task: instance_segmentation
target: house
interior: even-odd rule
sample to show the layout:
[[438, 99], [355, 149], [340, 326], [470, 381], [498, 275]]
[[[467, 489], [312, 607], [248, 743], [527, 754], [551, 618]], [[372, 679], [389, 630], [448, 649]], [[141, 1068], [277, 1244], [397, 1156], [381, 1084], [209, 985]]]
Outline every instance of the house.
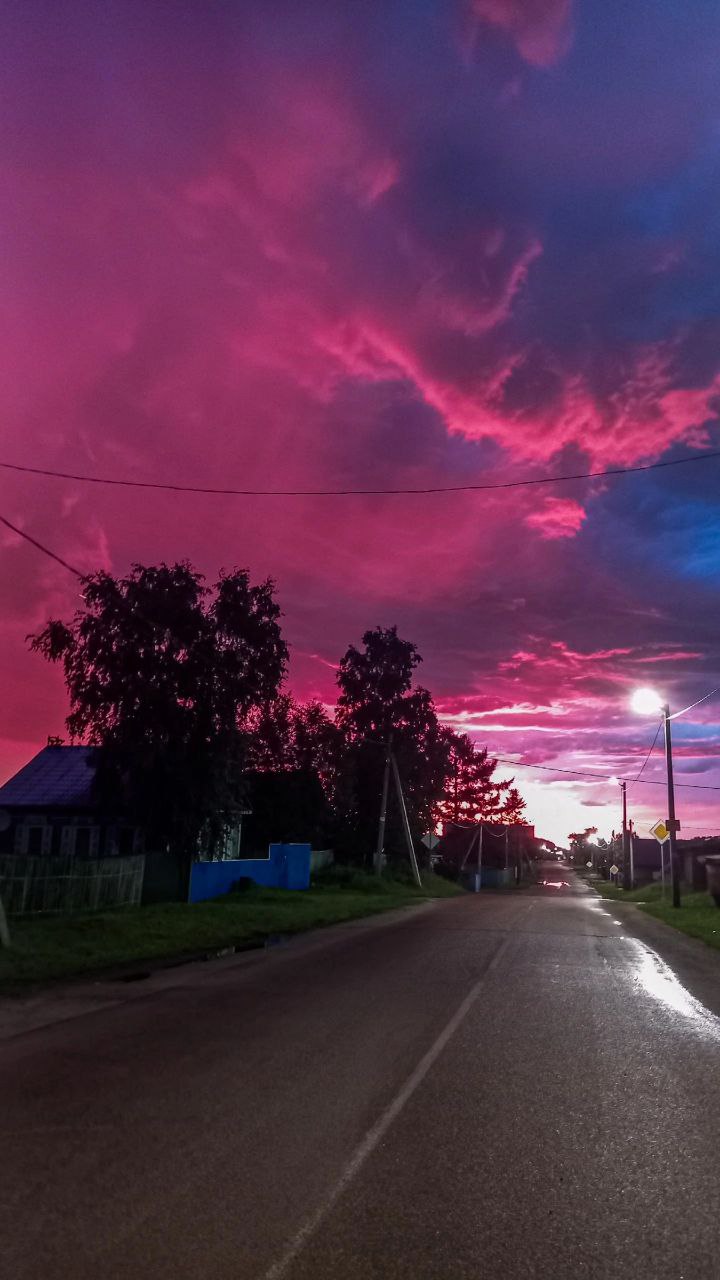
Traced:
[[[662, 871], [661, 852], [665, 847], [665, 870], [668, 875], [668, 853], [666, 847], [661, 845], [653, 838], [639, 838], [633, 834], [632, 843], [633, 879], [635, 885], [640, 886], [651, 883], [662, 878]], [[616, 860], [620, 859], [618, 865], [622, 865], [622, 842], [618, 841], [615, 854]]]
[[41, 751], [0, 788], [0, 853], [28, 856], [68, 856], [85, 859], [124, 856], [142, 852], [142, 833], [117, 815], [101, 814], [92, 794], [97, 762], [97, 748], [83, 746], [68, 746], [51, 739]]
[[301, 773], [252, 775], [248, 779], [249, 792], [259, 807], [247, 847], [255, 857], [248, 861], [243, 842], [243, 815], [252, 815], [251, 807], [242, 810], [217, 840], [207, 835], [199, 838], [189, 887], [186, 868], [168, 846], [146, 850], [143, 829], [99, 805], [94, 786], [101, 749], [87, 746], [68, 746], [53, 738], [47, 745], [0, 789], [0, 853], [28, 859], [71, 858], [95, 863], [102, 859], [143, 854], [142, 901], [199, 900], [212, 888], [244, 877], [289, 888], [308, 887], [311, 845], [298, 844], [317, 812], [319, 779]]
[[[145, 843], [142, 830], [116, 814], [103, 811], [96, 800], [94, 784], [100, 748], [84, 746], [69, 746], [51, 738], [47, 746], [0, 788], [0, 852], [31, 856], [71, 856], [90, 859], [143, 853]], [[226, 829], [220, 842], [200, 843], [198, 859], [230, 859], [239, 857], [242, 834], [242, 814], [236, 823]]]
[[[669, 844], [660, 845], [656, 839], [640, 838], [633, 833], [632, 841], [634, 885], [639, 886], [661, 881], [664, 861], [665, 878], [670, 881]], [[689, 840], [677, 839], [677, 851], [682, 881], [692, 890], [704, 890], [706, 886], [705, 862], [707, 857], [720, 853], [720, 841], [711, 837]], [[622, 841], [617, 837], [612, 846], [613, 857], [622, 867]]]

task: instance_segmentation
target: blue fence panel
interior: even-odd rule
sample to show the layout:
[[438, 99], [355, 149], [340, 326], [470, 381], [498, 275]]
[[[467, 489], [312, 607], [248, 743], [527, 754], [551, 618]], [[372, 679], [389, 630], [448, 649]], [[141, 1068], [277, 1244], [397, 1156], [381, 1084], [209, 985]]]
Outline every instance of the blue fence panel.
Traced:
[[270, 844], [268, 858], [199, 862], [193, 864], [190, 881], [189, 902], [198, 902], [217, 897], [230, 891], [240, 878], [249, 878], [261, 886], [297, 890], [303, 890], [309, 888], [311, 849], [310, 844]]

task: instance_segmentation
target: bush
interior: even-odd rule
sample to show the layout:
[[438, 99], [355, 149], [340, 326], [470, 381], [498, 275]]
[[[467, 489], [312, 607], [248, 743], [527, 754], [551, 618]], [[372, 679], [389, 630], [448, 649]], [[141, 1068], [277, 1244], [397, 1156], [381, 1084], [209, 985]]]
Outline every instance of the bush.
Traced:
[[334, 864], [320, 870], [313, 876], [312, 881], [313, 886], [319, 888], [343, 889], [351, 891], [367, 893], [377, 893], [388, 892], [392, 886], [392, 881], [387, 877], [379, 877], [375, 874], [350, 866]]
[[459, 873], [458, 864], [439, 858], [435, 862], [432, 869], [435, 874], [445, 879], [452, 881], [459, 881]]

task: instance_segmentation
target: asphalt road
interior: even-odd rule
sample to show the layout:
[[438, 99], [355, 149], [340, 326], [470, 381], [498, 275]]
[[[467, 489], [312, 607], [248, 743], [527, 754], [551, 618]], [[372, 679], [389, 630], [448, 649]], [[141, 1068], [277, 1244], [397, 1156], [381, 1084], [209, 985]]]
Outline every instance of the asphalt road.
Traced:
[[[390, 920], [379, 919], [304, 939], [274, 953], [178, 971], [105, 1008], [100, 987], [95, 1011], [9, 1038], [0, 1047], [0, 1272], [13, 1280], [332, 1280], [563, 1277], [702, 1280], [720, 1276], [720, 1022], [710, 1008], [720, 988], [720, 957], [678, 940], [678, 977], [617, 913], [583, 891], [551, 887], [531, 893], [469, 896]], [[660, 929], [669, 959], [676, 944]]]

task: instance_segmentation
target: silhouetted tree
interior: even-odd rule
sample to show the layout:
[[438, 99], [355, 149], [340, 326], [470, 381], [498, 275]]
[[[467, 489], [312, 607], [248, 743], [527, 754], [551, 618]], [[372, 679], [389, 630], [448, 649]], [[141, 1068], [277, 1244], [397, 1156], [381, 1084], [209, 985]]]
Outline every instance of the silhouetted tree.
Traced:
[[103, 571], [83, 579], [84, 606], [69, 624], [52, 619], [31, 641], [31, 647], [49, 660], [62, 663], [71, 704], [66, 724], [73, 740], [102, 746], [97, 790], [107, 803], [120, 804], [147, 831], [151, 841], [164, 840], [186, 864], [192, 858], [201, 829], [217, 835], [241, 808], [245, 737], [244, 727], [253, 707], [275, 698], [287, 667], [287, 652], [278, 621], [280, 614], [271, 580], [252, 586], [245, 570], [222, 574], [212, 590], [205, 587], [203, 577], [186, 562], [146, 566], [136, 564], [128, 576], [118, 579]]
[[329, 801], [332, 801], [342, 749], [342, 734], [321, 703], [315, 699], [303, 704], [286, 694], [281, 694], [272, 701], [252, 710], [245, 723], [247, 739], [247, 767], [255, 771], [286, 771], [295, 770], [314, 773], [319, 777]]
[[[430, 693], [422, 687], [412, 687], [413, 672], [422, 659], [415, 645], [398, 637], [397, 628], [377, 628], [364, 633], [362, 650], [350, 645], [340, 664], [337, 678], [340, 691], [336, 711], [336, 722], [345, 743], [344, 766], [338, 788], [338, 816], [345, 844], [360, 859], [369, 860], [375, 843], [386, 745], [390, 733], [403, 782], [411, 828], [417, 837], [432, 826], [437, 803], [442, 793], [448, 768], [448, 739], [438, 720]], [[394, 797], [387, 812], [386, 847], [389, 856], [405, 857], [401, 825]]]
[[589, 826], [581, 832], [577, 832], [569, 833], [568, 838], [570, 845], [570, 851], [573, 862], [586, 861], [589, 850], [589, 838], [597, 833], [597, 827]]
[[517, 789], [512, 786], [513, 779], [502, 780], [492, 778], [498, 761], [489, 757], [486, 748], [476, 748], [469, 736], [446, 730], [449, 747], [449, 766], [443, 795], [437, 807], [437, 816], [441, 821], [459, 824], [473, 823], [481, 820], [514, 823], [523, 821], [524, 801]]
[[507, 793], [504, 797], [499, 816], [500, 822], [512, 824], [523, 824], [526, 820], [525, 810], [526, 806], [524, 799], [516, 787], [512, 785], [512, 779], [500, 785], [507, 788]]

